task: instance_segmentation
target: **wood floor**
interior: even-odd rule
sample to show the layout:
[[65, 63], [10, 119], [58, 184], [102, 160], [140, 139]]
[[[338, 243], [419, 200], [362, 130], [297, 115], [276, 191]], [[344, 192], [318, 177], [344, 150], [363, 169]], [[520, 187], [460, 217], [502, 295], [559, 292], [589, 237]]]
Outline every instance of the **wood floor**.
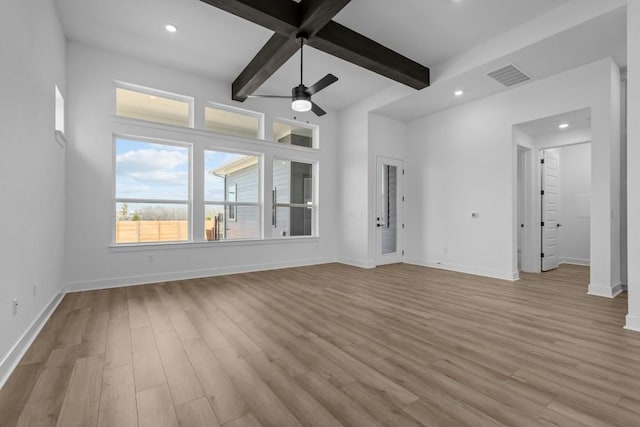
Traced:
[[407, 265], [392, 265], [367, 271], [333, 263], [319, 266], [67, 294], [0, 394], [0, 425], [118, 426], [344, 426], [570, 426], [640, 426], [640, 333], [622, 330], [627, 303], [625, 294], [613, 300], [587, 296], [588, 268], [567, 266], [549, 273], [526, 276], [514, 283]]

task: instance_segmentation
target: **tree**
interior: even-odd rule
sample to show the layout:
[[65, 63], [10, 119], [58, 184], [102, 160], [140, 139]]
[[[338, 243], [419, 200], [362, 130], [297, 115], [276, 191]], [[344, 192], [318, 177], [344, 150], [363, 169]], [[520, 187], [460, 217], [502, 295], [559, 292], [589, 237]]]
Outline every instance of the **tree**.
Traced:
[[118, 212], [118, 220], [121, 221], [125, 221], [129, 220], [129, 217], [128, 204], [124, 202]]

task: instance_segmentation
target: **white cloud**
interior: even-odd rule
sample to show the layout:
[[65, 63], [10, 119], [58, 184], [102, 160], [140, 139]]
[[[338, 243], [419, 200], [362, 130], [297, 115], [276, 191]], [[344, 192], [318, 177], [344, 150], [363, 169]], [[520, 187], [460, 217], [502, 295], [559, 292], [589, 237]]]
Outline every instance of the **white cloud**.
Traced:
[[137, 173], [153, 171], [165, 171], [173, 169], [183, 165], [187, 165], [189, 158], [188, 153], [183, 150], [177, 151], [164, 149], [160, 150], [150, 149], [142, 149], [138, 150], [134, 150], [121, 154], [116, 157], [116, 161], [118, 169], [118, 173], [128, 175], [132, 173]]

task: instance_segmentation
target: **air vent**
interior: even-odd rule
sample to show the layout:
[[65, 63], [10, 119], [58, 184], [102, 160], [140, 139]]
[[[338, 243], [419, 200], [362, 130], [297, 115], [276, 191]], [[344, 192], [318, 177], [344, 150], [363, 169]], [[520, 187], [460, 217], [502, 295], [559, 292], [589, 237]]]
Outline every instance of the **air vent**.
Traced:
[[486, 74], [490, 77], [507, 87], [510, 87], [522, 83], [531, 79], [528, 75], [523, 72], [514, 65], [510, 64], [506, 66]]

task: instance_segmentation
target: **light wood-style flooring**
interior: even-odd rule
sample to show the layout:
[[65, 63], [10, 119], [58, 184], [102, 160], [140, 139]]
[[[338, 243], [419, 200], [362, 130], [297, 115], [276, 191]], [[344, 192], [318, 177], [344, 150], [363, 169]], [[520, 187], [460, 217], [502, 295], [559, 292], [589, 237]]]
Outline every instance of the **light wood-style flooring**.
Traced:
[[0, 393], [0, 426], [107, 426], [342, 426], [640, 426], [640, 334], [623, 330], [627, 295], [610, 300], [586, 295], [588, 268], [567, 266], [545, 274], [525, 274], [519, 282], [509, 282], [401, 264], [365, 270], [335, 264], [67, 294]]

